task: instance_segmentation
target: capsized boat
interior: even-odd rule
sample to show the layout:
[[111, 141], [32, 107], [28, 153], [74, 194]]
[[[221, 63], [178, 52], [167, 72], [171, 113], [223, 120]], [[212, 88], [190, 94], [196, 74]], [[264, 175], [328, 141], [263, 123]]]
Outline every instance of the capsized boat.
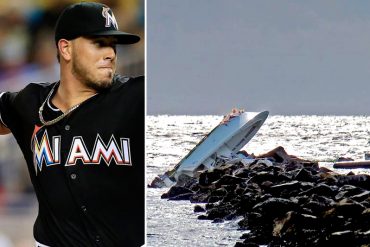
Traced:
[[155, 187], [171, 186], [175, 184], [181, 174], [193, 177], [197, 171], [210, 169], [214, 168], [218, 160], [224, 158], [237, 157], [239, 152], [253, 137], [258, 131], [268, 117], [269, 113], [268, 111], [258, 112], [244, 112], [243, 110], [233, 109], [223, 120], [190, 151], [173, 169], [158, 177], [153, 182]]

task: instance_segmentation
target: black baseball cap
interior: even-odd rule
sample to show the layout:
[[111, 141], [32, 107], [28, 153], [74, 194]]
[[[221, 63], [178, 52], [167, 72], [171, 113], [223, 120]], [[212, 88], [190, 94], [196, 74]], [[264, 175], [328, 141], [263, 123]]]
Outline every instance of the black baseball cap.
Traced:
[[117, 40], [117, 44], [133, 44], [139, 41], [140, 37], [136, 35], [124, 32], [118, 30], [117, 22], [111, 9], [104, 4], [92, 2], [82, 2], [80, 3], [72, 4], [64, 9], [57, 21], [55, 29], [55, 40], [56, 44], [61, 39], [71, 40], [83, 36], [114, 36]]

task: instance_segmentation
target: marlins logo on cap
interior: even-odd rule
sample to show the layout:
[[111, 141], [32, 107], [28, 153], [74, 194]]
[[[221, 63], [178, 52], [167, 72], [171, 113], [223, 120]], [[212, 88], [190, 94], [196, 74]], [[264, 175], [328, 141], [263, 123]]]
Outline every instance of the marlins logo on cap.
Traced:
[[118, 29], [118, 25], [114, 15], [112, 11], [112, 14], [109, 13], [110, 8], [104, 7], [103, 8], [102, 14], [103, 16], [106, 20], [105, 28], [106, 27], [111, 27], [112, 23], [113, 25], [117, 31]]
[[[139, 41], [140, 37], [136, 35], [124, 32], [118, 30], [118, 25], [115, 17], [111, 9], [107, 6], [103, 4], [91, 2], [83, 2], [71, 5], [64, 10], [58, 19], [55, 30], [55, 40], [57, 44], [60, 39], [71, 40], [83, 36], [114, 36], [117, 40], [117, 44], [132, 44]], [[101, 16], [103, 16], [103, 22]]]

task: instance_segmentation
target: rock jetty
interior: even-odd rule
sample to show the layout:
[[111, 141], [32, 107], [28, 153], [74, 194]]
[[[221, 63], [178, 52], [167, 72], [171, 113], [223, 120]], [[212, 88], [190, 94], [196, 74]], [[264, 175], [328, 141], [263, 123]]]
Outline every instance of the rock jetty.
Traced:
[[198, 220], [210, 220], [216, 223], [237, 219], [240, 230], [247, 230], [235, 244], [236, 247], [243, 246], [253, 247], [262, 245], [291, 247], [338, 246], [365, 247], [370, 245], [370, 176], [353, 174], [341, 175], [325, 168], [320, 168], [317, 162], [308, 161], [287, 154], [281, 146], [269, 152], [250, 160], [242, 160], [221, 164], [211, 171], [204, 171], [193, 177], [183, 177], [161, 197], [165, 199], [174, 200], [188, 200], [195, 204], [194, 212], [199, 213]]

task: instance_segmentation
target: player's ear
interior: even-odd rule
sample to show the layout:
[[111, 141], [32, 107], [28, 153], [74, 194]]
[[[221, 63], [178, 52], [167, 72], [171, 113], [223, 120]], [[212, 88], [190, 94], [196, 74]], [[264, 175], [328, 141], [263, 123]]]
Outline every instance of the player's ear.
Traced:
[[60, 39], [58, 42], [58, 49], [60, 56], [61, 59], [68, 61], [71, 59], [71, 45], [70, 41], [69, 41], [65, 39]]

